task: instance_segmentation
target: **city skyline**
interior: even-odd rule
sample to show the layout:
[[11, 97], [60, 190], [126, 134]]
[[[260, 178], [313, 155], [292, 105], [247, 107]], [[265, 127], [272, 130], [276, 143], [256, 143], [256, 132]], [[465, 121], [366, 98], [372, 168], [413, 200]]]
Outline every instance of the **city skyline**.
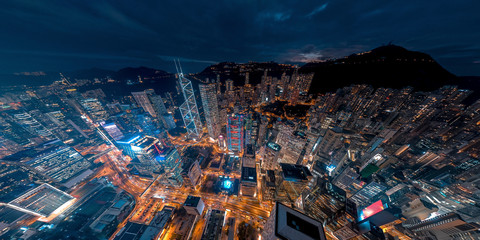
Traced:
[[1, 9], [0, 64], [0, 239], [47, 240], [417, 240], [480, 240], [480, 73], [477, 68], [480, 52], [477, 9], [480, 5], [463, 0], [454, 3], [441, 0], [435, 3], [373, 0], [305, 1], [147, 1], [138, 2], [101, 0], [93, 2], [82, 2], [50, 0], [38, 2], [20, 0], [6, 3]]

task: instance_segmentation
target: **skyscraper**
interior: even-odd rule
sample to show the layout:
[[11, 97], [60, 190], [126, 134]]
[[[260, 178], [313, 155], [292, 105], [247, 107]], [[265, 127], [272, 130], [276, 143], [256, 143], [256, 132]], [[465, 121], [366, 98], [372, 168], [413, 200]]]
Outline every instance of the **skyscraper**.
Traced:
[[150, 94], [155, 94], [151, 92], [154, 90], [144, 90], [146, 91], [138, 92], [133, 92], [131, 93], [138, 105], [140, 105], [144, 110], [144, 111], [149, 113], [152, 117], [156, 117], [156, 113], [154, 109], [153, 105], [150, 100], [148, 96]]
[[179, 82], [185, 101], [180, 107], [181, 114], [187, 131], [187, 137], [191, 139], [197, 139], [201, 137], [202, 133], [202, 126], [197, 106], [194, 92], [191, 81], [184, 77], [181, 67], [177, 68], [178, 74]]
[[227, 131], [227, 135], [228, 149], [231, 151], [236, 152], [240, 152], [243, 150], [244, 136], [244, 119], [243, 115], [233, 115], [228, 117]]
[[165, 128], [169, 128], [168, 125], [167, 121], [165, 118], [166, 115], [169, 115], [167, 110], [164, 104], [164, 102], [161, 96], [159, 95], [153, 94], [148, 96], [152, 104], [154, 109], [157, 114], [157, 117], [161, 122]]
[[168, 113], [168, 112], [160, 95], [156, 95], [153, 89], [148, 89], [141, 92], [132, 92], [132, 96], [134, 97], [136, 102], [144, 109], [144, 111], [149, 113], [152, 117], [156, 117], [161, 123], [163, 127], [169, 129], [169, 126], [165, 117]]
[[204, 109], [208, 132], [210, 137], [214, 138], [214, 139], [218, 137], [220, 133], [220, 117], [218, 109], [218, 103], [215, 91], [215, 84], [203, 84], [199, 85], [200, 93], [203, 105], [203, 109]]
[[234, 84], [233, 80], [229, 79], [227, 79], [226, 82], [226, 91], [229, 92], [233, 91], [233, 85], [234, 87], [233, 83]]
[[278, 202], [277, 201], [264, 227], [262, 234], [262, 239], [273, 240], [281, 239], [288, 240], [322, 240], [327, 239], [323, 228], [322, 223], [300, 212]]
[[269, 122], [267, 117], [263, 116], [262, 115], [258, 131], [257, 145], [258, 147], [262, 146], [265, 142], [267, 135], [267, 127]]

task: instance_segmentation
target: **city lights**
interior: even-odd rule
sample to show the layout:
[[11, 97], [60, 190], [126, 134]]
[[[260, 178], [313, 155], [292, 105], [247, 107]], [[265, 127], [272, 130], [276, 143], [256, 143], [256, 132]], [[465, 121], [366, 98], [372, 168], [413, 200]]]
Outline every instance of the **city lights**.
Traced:
[[480, 1], [437, 1], [433, 4], [422, 1], [304, 1], [160, 1], [141, 3], [125, 1], [5, 1], [2, 5], [0, 47], [0, 155], [0, 239], [85, 240], [105, 239], [114, 240], [280, 240], [373, 240], [392, 239], [407, 240], [480, 239], [480, 34], [478, 30]]

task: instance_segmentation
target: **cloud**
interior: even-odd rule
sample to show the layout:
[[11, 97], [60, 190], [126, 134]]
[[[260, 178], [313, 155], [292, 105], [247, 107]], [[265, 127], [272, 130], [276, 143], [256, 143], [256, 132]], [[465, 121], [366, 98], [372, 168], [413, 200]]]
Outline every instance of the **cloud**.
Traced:
[[176, 57], [170, 56], [166, 56], [158, 55], [159, 58], [165, 61], [169, 61], [173, 62], [175, 60], [180, 60], [180, 62], [200, 63], [204, 63], [213, 64], [219, 63], [217, 61], [203, 60], [194, 59], [188, 58]]
[[279, 61], [288, 62], [301, 62], [305, 63], [315, 61], [324, 61], [330, 59], [338, 58], [347, 56], [354, 53], [362, 52], [366, 50], [370, 50], [367, 46], [361, 45], [355, 45], [335, 48], [333, 47], [328, 47], [320, 48], [313, 44], [309, 44], [299, 49], [290, 49], [285, 53], [281, 54]]
[[126, 56], [116, 55], [103, 54], [93, 53], [88, 53], [66, 52], [59, 52], [41, 51], [19, 50], [12, 50], [0, 49], [0, 53], [13, 54], [17, 55], [38, 56], [64, 57], [73, 58], [91, 59], [112, 60], [123, 60], [148, 61], [143, 58]]
[[300, 49], [291, 49], [289, 50], [280, 57], [280, 60], [286, 62], [305, 62], [303, 63], [321, 60], [324, 56], [322, 53], [322, 51], [312, 44], [309, 44]]
[[312, 17], [320, 12], [324, 11], [327, 7], [328, 6], [328, 2], [326, 3], [325, 3], [321, 5], [316, 8], [311, 12], [304, 17], [311, 18], [312, 18]]
[[287, 20], [291, 18], [291, 14], [284, 12], [264, 12], [266, 13], [261, 13], [259, 16], [260, 20], [271, 19], [278, 22], [282, 22]]

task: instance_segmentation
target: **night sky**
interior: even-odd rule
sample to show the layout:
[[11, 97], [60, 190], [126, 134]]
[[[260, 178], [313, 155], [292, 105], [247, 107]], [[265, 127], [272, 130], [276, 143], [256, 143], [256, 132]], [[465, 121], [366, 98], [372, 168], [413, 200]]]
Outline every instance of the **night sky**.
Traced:
[[391, 42], [409, 49], [428, 53], [448, 70], [457, 75], [480, 75], [480, 0], [430, 0], [426, 1], [398, 0], [295, 0], [291, 1], [267, 0], [240, 1], [236, 0], [185, 1], [177, 0], [166, 1], [98, 0], [73, 1], [65, 0], [52, 1], [42, 0], [15, 0], [2, 2], [0, 10], [0, 73], [9, 73], [29, 71], [65, 71], [95, 67], [115, 70], [128, 66], [146, 66], [173, 71], [172, 58], [180, 58], [186, 72], [199, 71], [210, 64], [222, 61], [246, 62], [251, 61], [304, 62], [309, 60], [339, 57], [368, 50]]

